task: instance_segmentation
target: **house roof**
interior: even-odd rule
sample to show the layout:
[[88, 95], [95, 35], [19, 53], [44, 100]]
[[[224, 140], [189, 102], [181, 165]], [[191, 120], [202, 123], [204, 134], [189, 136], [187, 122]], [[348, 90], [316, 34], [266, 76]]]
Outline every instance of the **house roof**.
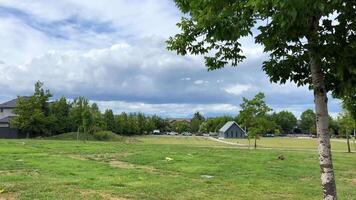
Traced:
[[189, 118], [170, 118], [168, 119], [170, 123], [177, 122], [186, 122], [190, 123], [191, 121], [191, 119]]
[[[13, 99], [9, 101], [5, 102], [1, 104], [0, 103], [0, 108], [14, 108], [16, 107], [18, 98], [14, 99]], [[26, 96], [20, 98], [28, 99], [30, 97], [24, 97]]]
[[0, 123], [3, 123], [1, 124], [6, 123], [10, 123], [10, 122], [13, 117], [11, 116], [10, 116], [0, 119]]
[[235, 124], [236, 124], [238, 128], [240, 128], [245, 134], [245, 131], [234, 121], [228, 121], [223, 127], [219, 129], [219, 132], [226, 132], [229, 128]]

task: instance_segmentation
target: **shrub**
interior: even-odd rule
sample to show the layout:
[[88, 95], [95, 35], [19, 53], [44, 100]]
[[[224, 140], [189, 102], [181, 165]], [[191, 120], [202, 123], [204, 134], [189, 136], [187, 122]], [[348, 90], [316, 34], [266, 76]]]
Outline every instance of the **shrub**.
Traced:
[[94, 132], [93, 135], [95, 139], [103, 141], [105, 140], [109, 140], [115, 137], [116, 135], [110, 131], [101, 131], [97, 132]]

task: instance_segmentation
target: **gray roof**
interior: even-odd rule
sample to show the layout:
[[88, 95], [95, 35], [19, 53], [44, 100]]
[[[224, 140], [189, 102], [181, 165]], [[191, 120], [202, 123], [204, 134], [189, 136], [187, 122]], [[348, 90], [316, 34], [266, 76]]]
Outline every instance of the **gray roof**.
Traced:
[[11, 116], [10, 116], [0, 119], [0, 123], [10, 123], [10, 122], [13, 117]]
[[[14, 108], [16, 107], [18, 98], [14, 99], [13, 99], [4, 103], [0, 104], [0, 108]], [[26, 96], [20, 98], [28, 99], [30, 97], [24, 97]]]
[[183, 121], [187, 122], [191, 122], [191, 119], [189, 118], [167, 118], [169, 122], [172, 122], [170, 123], [175, 122], [183, 122]]
[[234, 121], [228, 121], [223, 127], [219, 129], [219, 132], [226, 132], [232, 125], [236, 124], [238, 128], [240, 128], [244, 133], [245, 131]]

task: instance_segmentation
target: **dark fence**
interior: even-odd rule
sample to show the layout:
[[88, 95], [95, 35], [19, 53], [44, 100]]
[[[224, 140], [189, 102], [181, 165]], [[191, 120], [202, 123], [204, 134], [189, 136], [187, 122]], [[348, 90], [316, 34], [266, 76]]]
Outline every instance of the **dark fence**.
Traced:
[[18, 129], [5, 127], [0, 127], [0, 138], [11, 139], [23, 138], [22, 134], [19, 133]]

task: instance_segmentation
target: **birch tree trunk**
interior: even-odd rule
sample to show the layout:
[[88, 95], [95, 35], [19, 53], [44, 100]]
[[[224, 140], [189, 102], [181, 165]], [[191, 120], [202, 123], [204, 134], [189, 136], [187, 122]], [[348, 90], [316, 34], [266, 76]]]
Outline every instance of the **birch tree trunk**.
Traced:
[[314, 92], [314, 96], [316, 115], [316, 123], [318, 139], [318, 148], [320, 165], [321, 173], [321, 178], [323, 190], [324, 198], [326, 200], [337, 200], [336, 191], [336, 187], [332, 160], [330, 140], [329, 129], [328, 113], [327, 104], [327, 93], [325, 87], [324, 79], [324, 75], [322, 71], [320, 66], [313, 55], [313, 53], [310, 53], [310, 64], [312, 75], [313, 86]]
[[316, 124], [318, 139], [318, 145], [319, 161], [321, 172], [321, 178], [323, 193], [324, 200], [336, 200], [337, 196], [335, 178], [333, 168], [331, 149], [330, 141], [329, 128], [329, 124], [327, 102], [327, 93], [325, 85], [325, 75], [321, 67], [321, 59], [318, 53], [318, 39], [317, 34], [319, 22], [320, 17], [316, 16], [312, 16], [310, 20], [311, 34], [308, 40], [310, 47], [309, 51], [310, 67], [313, 86], [314, 96], [315, 109], [316, 113]]

